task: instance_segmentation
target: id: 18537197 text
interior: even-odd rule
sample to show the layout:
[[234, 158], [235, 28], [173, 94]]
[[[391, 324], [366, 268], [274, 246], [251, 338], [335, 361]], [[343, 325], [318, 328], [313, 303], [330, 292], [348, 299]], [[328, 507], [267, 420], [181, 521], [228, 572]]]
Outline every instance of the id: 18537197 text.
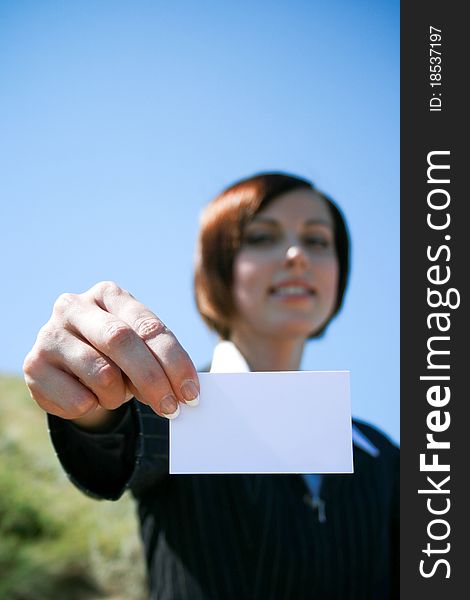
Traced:
[[430, 25], [429, 32], [429, 84], [432, 91], [432, 95], [429, 101], [429, 110], [432, 112], [440, 112], [442, 109], [442, 30]]

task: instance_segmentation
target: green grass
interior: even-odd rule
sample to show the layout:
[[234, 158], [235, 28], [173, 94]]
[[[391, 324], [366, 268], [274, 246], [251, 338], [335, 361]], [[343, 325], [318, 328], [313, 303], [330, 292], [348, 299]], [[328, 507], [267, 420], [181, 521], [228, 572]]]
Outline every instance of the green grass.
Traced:
[[133, 501], [127, 495], [117, 502], [100, 502], [86, 497], [69, 482], [61, 468], [50, 443], [44, 415], [31, 398], [23, 381], [19, 377], [0, 376], [0, 600], [141, 600], [146, 599], [144, 565]]

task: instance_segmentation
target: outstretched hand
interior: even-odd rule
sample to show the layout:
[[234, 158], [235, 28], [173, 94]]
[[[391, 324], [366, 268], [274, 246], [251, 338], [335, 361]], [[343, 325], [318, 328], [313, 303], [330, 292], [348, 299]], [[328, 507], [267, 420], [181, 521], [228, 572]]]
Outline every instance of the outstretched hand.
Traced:
[[24, 367], [25, 380], [32, 396], [42, 409], [52, 414], [90, 426], [105, 420], [108, 412], [118, 408], [135, 396], [139, 401], [148, 405], [159, 415], [172, 418], [178, 415], [180, 401], [194, 405], [198, 403], [199, 384], [196, 370], [189, 356], [173, 334], [159, 318], [129, 293], [112, 282], [100, 282], [82, 294], [62, 294], [55, 302], [51, 318], [40, 330], [33, 348], [25, 358]]

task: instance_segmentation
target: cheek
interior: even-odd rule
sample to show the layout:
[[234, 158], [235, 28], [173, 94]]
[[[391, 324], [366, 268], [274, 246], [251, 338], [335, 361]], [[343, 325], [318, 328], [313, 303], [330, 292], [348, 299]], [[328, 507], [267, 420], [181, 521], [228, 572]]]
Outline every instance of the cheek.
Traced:
[[267, 265], [258, 260], [254, 260], [253, 258], [242, 253], [236, 259], [234, 265], [234, 285], [233, 290], [236, 303], [253, 304], [265, 294], [268, 284], [269, 276], [267, 272]]
[[336, 258], [331, 258], [331, 259], [318, 266], [317, 275], [321, 280], [328, 296], [336, 300], [339, 282], [339, 265]]

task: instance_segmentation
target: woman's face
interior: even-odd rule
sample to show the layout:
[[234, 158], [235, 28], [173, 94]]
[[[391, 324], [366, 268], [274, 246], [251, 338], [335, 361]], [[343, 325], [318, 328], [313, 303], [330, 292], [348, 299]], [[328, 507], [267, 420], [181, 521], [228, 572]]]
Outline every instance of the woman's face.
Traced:
[[234, 280], [233, 291], [237, 314], [232, 323], [232, 333], [241, 333], [248, 330], [252, 333], [278, 337], [307, 337], [321, 328], [333, 312], [336, 302], [338, 290], [339, 266], [335, 248], [334, 222], [326, 201], [311, 190], [299, 189], [281, 195], [259, 211], [245, 229], [242, 245], [234, 260]]

